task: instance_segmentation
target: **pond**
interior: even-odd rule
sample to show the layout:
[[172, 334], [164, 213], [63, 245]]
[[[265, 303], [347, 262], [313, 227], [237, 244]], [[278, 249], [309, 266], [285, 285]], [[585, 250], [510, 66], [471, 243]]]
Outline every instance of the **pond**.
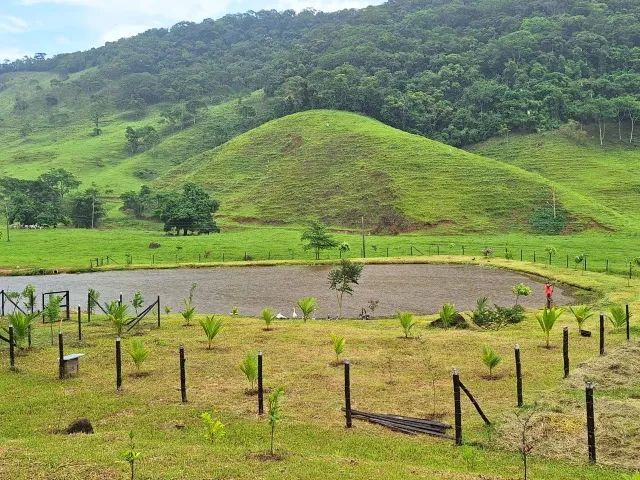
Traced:
[[[72, 306], [81, 305], [85, 310], [87, 290], [90, 286], [101, 293], [101, 302], [116, 299], [121, 291], [127, 303], [138, 289], [149, 304], [160, 294], [162, 305], [170, 305], [175, 312], [182, 307], [183, 298], [187, 297], [192, 283], [198, 284], [194, 298], [199, 313], [230, 313], [232, 306], [237, 306], [241, 315], [257, 316], [264, 307], [269, 306], [286, 316], [292, 316], [295, 301], [304, 296], [313, 296], [318, 299], [319, 307], [317, 318], [337, 315], [337, 303], [335, 293], [329, 290], [327, 278], [331, 266], [261, 266], [257, 267], [227, 267], [192, 269], [154, 270], [138, 270], [0, 278], [0, 288], [10, 291], [21, 291], [28, 282], [36, 286], [40, 304], [40, 292], [70, 290]], [[371, 300], [378, 300], [375, 316], [391, 316], [400, 309], [422, 314], [436, 313], [444, 303], [454, 303], [459, 310], [472, 310], [478, 298], [487, 296], [491, 302], [504, 306], [514, 305], [514, 296], [511, 291], [513, 285], [522, 282], [532, 287], [533, 295], [519, 300], [524, 306], [541, 308], [544, 304], [543, 284], [545, 279], [504, 270], [471, 266], [449, 265], [398, 264], [394, 265], [367, 265], [352, 297], [345, 296], [344, 316], [356, 318]], [[556, 304], [568, 304], [574, 300], [571, 288], [558, 286], [554, 295]]]

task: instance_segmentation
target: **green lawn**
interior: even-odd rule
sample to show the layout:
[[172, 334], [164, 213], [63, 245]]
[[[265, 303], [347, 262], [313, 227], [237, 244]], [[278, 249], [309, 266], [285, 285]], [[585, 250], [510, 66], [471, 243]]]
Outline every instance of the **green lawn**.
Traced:
[[[89, 268], [91, 258], [111, 256], [113, 266], [123, 266], [127, 255], [132, 255], [135, 266], [150, 266], [153, 261], [156, 265], [173, 266], [180, 264], [222, 262], [237, 261], [243, 261], [246, 253], [248, 260], [313, 260], [313, 252], [303, 250], [300, 227], [245, 227], [232, 225], [224, 226], [221, 234], [181, 237], [165, 236], [158, 224], [149, 224], [145, 230], [127, 228], [96, 230], [59, 229], [41, 230], [10, 230], [11, 242], [6, 242], [6, 232], [0, 242], [0, 268], [9, 271], [46, 269], [73, 270]], [[558, 250], [552, 257], [552, 265], [565, 267], [568, 254], [570, 270], [579, 270], [584, 267], [575, 263], [575, 256], [586, 253], [588, 270], [605, 271], [608, 258], [610, 272], [628, 274], [630, 260], [640, 255], [636, 237], [632, 235], [592, 234], [569, 236], [538, 236], [521, 234], [440, 236], [419, 234], [391, 236], [365, 235], [366, 258], [381, 257], [389, 257], [417, 257], [441, 255], [463, 255], [480, 259], [483, 247], [494, 248], [493, 256], [505, 258], [505, 247], [515, 260], [520, 260], [521, 248], [524, 261], [534, 262], [534, 252], [539, 265], [548, 264], [549, 259], [545, 248], [552, 246]], [[349, 242], [349, 257], [361, 257], [362, 237], [356, 233], [342, 233], [335, 232], [336, 240]], [[339, 251], [323, 251], [322, 259], [338, 259]], [[161, 248], [149, 249], [150, 242], [160, 243]], [[634, 277], [638, 273], [634, 264]]]
[[[79, 377], [62, 381], [57, 380], [57, 346], [50, 346], [50, 327], [36, 324], [33, 350], [17, 357], [18, 372], [8, 371], [6, 348], [0, 349], [0, 411], [4, 412], [0, 433], [0, 477], [16, 479], [85, 479], [126, 478], [127, 466], [118, 456], [127, 447], [128, 432], [134, 431], [137, 448], [142, 452], [137, 479], [221, 478], [384, 479], [420, 478], [461, 480], [474, 478], [509, 479], [520, 478], [521, 464], [511, 429], [516, 414], [512, 353], [515, 342], [522, 347], [526, 403], [540, 401], [543, 408], [537, 420], [554, 425], [534, 448], [529, 478], [620, 480], [624, 471], [611, 467], [587, 465], [583, 394], [574, 381], [562, 381], [561, 326], [570, 326], [573, 366], [597, 356], [597, 338], [580, 338], [569, 315], [564, 315], [552, 334], [552, 349], [542, 348], [543, 338], [531, 311], [524, 322], [496, 332], [478, 330], [454, 331], [426, 328], [432, 317], [420, 317], [414, 339], [403, 339], [397, 319], [290, 322], [276, 322], [271, 332], [258, 319], [225, 317], [225, 327], [209, 351], [199, 326], [184, 326], [179, 315], [164, 317], [159, 330], [147, 319], [136, 334], [152, 352], [140, 377], [131, 376], [135, 370], [126, 352], [131, 336], [124, 336], [124, 380], [122, 393], [115, 392], [112, 326], [99, 317], [84, 326], [84, 342], [75, 341], [75, 323], [63, 324], [68, 352], [85, 352]], [[451, 367], [460, 368], [463, 381], [473, 392], [497, 428], [490, 435], [466, 398], [463, 402], [464, 435], [468, 448], [455, 447], [452, 441], [399, 434], [356, 420], [352, 430], [345, 430], [342, 413], [342, 368], [331, 364], [335, 359], [329, 340], [331, 332], [347, 338], [344, 356], [352, 361], [353, 407], [364, 410], [423, 416], [435, 411], [452, 423]], [[614, 414], [632, 405], [626, 396], [603, 387], [597, 390], [596, 399], [599, 457], [602, 464], [638, 465], [630, 451], [638, 451], [638, 438], [627, 431], [638, 427], [636, 415], [620, 421]], [[238, 366], [248, 350], [263, 350], [265, 357], [265, 382], [267, 387], [285, 386], [283, 422], [276, 432], [277, 460], [261, 458], [268, 448], [269, 430], [266, 420], [256, 416], [256, 398], [244, 392], [249, 387]], [[568, 275], [568, 279], [637, 301], [637, 291], [624, 288], [624, 281], [598, 274]], [[199, 414], [213, 410], [226, 425], [227, 436], [215, 445], [207, 444]], [[486, 369], [480, 361], [481, 346], [489, 344], [504, 357], [494, 380], [485, 379]], [[82, 415], [92, 420], [96, 434], [67, 436], [55, 432]], [[188, 404], [180, 404], [177, 349], [179, 345], [186, 345]], [[624, 340], [621, 333], [608, 335], [607, 349], [613, 353]], [[432, 400], [432, 379], [436, 389], [435, 406]], [[627, 428], [623, 443], [619, 441], [622, 428]]]

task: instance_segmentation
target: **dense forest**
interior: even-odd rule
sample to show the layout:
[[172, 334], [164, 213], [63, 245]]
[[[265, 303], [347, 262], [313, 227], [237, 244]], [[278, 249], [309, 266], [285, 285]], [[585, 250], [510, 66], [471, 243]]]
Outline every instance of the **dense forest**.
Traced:
[[[168, 29], [156, 29], [88, 51], [61, 55], [48, 59], [40, 55], [0, 65], [0, 72], [45, 71], [60, 74], [52, 81], [46, 104], [54, 105], [65, 96], [83, 94], [100, 108], [141, 111], [155, 104], [175, 105], [165, 116], [187, 122], [198, 103], [212, 105], [261, 89], [266, 93], [263, 100], [271, 118], [312, 108], [333, 108], [362, 113], [402, 129], [456, 145], [465, 145], [507, 132], [551, 130], [570, 119], [599, 126], [602, 140], [606, 123], [618, 122], [620, 138], [633, 142], [633, 128], [640, 111], [640, 3], [636, 0], [391, 0], [384, 5], [327, 14], [310, 10], [250, 12], [197, 23], [181, 22]], [[16, 97], [15, 111], [28, 110], [29, 104]]]

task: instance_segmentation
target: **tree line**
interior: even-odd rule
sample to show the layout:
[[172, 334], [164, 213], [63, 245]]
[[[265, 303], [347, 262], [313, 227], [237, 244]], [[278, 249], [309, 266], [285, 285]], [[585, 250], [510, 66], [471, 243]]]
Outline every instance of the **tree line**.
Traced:
[[134, 110], [161, 103], [181, 106], [165, 113], [168, 124], [185, 126], [197, 120], [198, 104], [215, 104], [262, 88], [272, 117], [313, 108], [332, 108], [362, 113], [394, 126], [456, 145], [464, 145], [509, 132], [532, 132], [555, 128], [570, 119], [596, 125], [603, 142], [608, 124], [618, 125], [616, 136], [633, 142], [635, 123], [640, 113], [637, 96], [640, 86], [640, 4], [632, 0], [530, 0], [392, 0], [383, 5], [326, 14], [312, 10], [250, 12], [197, 23], [181, 22], [168, 29], [156, 29], [85, 52], [25, 59], [0, 65], [0, 72], [31, 70], [57, 72], [61, 77], [55, 88], [73, 84], [88, 96], [109, 96], [117, 109]]
[[74, 175], [63, 169], [59, 168], [50, 170], [42, 174], [34, 180], [27, 180], [10, 177], [4, 177], [0, 179], [0, 190], [3, 201], [7, 223], [23, 226], [55, 227], [61, 224], [84, 228], [94, 228], [102, 221], [106, 214], [103, 201], [95, 184], [84, 190], [78, 190], [81, 183]]
[[182, 234], [186, 236], [190, 233], [203, 234], [218, 233], [219, 229], [214, 219], [214, 215], [219, 207], [219, 202], [211, 198], [209, 194], [201, 187], [192, 183], [188, 183], [183, 186], [182, 191], [153, 191], [147, 186], [142, 186], [139, 191], [130, 191], [120, 195], [123, 202], [123, 210], [138, 218], [150, 218], [160, 220], [164, 225], [164, 231], [168, 233]]
[[[10, 177], [0, 178], [0, 195], [7, 225], [50, 227], [54, 228], [59, 225], [72, 226], [79, 228], [94, 228], [99, 226], [106, 216], [105, 200], [95, 184], [84, 190], [79, 190], [81, 183], [74, 175], [61, 168], [49, 170], [33, 180], [27, 180]], [[189, 182], [183, 186], [181, 191], [153, 191], [147, 186], [141, 187], [139, 191], [133, 191], [122, 194], [123, 210], [138, 218], [149, 218], [163, 222], [165, 232], [186, 235], [190, 233], [205, 234], [220, 232], [213, 216], [219, 207], [219, 203], [215, 200], [201, 187]]]

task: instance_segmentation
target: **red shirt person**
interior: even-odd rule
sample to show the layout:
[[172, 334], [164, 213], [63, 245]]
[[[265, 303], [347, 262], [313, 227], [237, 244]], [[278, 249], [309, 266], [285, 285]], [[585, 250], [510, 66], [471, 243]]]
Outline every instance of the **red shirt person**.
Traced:
[[551, 308], [553, 291], [554, 291], [554, 287], [551, 283], [547, 282], [544, 286], [544, 291], [546, 298], [546, 300], [547, 308]]

